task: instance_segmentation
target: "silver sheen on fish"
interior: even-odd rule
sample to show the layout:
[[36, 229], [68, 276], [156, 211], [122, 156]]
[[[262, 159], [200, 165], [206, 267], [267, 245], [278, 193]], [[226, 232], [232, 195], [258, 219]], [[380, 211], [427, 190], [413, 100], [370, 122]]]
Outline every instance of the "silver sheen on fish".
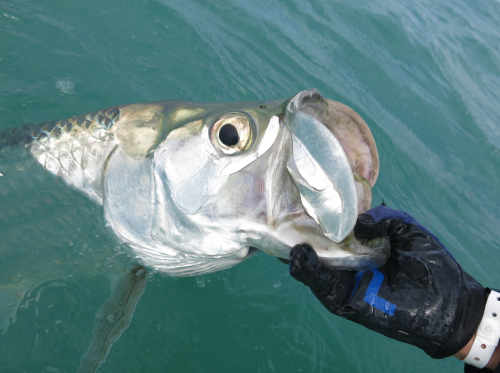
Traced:
[[[352, 234], [357, 215], [368, 210], [371, 204], [371, 188], [378, 177], [379, 163], [375, 142], [369, 129], [361, 117], [345, 105], [324, 98], [313, 88], [286, 100], [239, 103], [200, 103], [169, 101], [119, 106], [59, 121], [5, 131], [0, 134], [0, 152], [15, 146], [21, 146], [46, 170], [103, 206], [107, 225], [119, 242], [127, 245], [141, 264], [172, 276], [192, 276], [229, 268], [251, 256], [257, 249], [286, 260], [291, 247], [302, 242], [310, 243], [322, 259], [331, 266], [346, 269], [367, 270], [382, 266], [389, 253], [388, 242], [383, 238], [359, 243]], [[9, 171], [3, 171], [3, 181], [9, 177]]]
[[[228, 268], [245, 260], [259, 250], [286, 260], [292, 246], [308, 241], [327, 265], [341, 269], [367, 270], [383, 266], [389, 254], [389, 243], [383, 238], [358, 242], [352, 233], [358, 214], [370, 209], [372, 188], [378, 176], [379, 164], [375, 142], [369, 129], [359, 115], [343, 104], [324, 98], [313, 88], [286, 100], [239, 103], [200, 103], [169, 101], [119, 106], [54, 122], [23, 126], [0, 132], [0, 260], [9, 264], [0, 275], [0, 329], [4, 335], [17, 318], [18, 310], [33, 301], [37, 304], [42, 290], [59, 282], [66, 283], [74, 274], [89, 279], [106, 274], [112, 284], [111, 296], [97, 312], [94, 321], [94, 335], [80, 361], [78, 373], [94, 373], [105, 360], [113, 344], [129, 325], [138, 302], [152, 273], [159, 272], [172, 276], [195, 276]], [[81, 227], [91, 230], [93, 238], [77, 248], [71, 247]], [[110, 255], [106, 242], [104, 226], [120, 243]], [[95, 207], [84, 198], [79, 193], [103, 207]], [[122, 248], [128, 251], [129, 261]]]

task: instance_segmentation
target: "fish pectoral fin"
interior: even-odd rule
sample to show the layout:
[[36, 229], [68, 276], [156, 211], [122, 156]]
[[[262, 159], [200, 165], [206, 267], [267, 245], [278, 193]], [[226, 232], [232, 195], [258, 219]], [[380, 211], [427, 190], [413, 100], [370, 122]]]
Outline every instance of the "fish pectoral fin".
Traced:
[[94, 373], [105, 360], [113, 344], [129, 326], [137, 304], [139, 300], [144, 292], [147, 282], [146, 275], [146, 268], [139, 266], [134, 268], [119, 279], [114, 286], [110, 297], [97, 312], [94, 327], [94, 336], [90, 343], [87, 351], [82, 357], [78, 371], [78, 373]]

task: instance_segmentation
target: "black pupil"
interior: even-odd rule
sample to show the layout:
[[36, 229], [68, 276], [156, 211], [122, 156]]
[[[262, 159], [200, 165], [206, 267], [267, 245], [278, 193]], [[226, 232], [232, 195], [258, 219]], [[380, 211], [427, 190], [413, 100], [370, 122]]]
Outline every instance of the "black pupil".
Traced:
[[225, 145], [229, 147], [236, 145], [238, 143], [239, 139], [238, 131], [237, 130], [233, 125], [229, 124], [224, 124], [221, 128], [219, 132], [219, 138], [221, 142]]

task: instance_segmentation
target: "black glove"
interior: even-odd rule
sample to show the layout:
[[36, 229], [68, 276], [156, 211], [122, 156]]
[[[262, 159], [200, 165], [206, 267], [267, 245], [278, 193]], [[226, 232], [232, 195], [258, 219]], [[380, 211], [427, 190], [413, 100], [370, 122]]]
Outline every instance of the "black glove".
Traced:
[[377, 237], [386, 237], [390, 240], [391, 255], [387, 263], [379, 269], [363, 272], [336, 270], [323, 263], [308, 244], [301, 244], [294, 247], [290, 254], [290, 274], [310, 288], [313, 293], [330, 312], [365, 326], [386, 336], [418, 347], [434, 358], [443, 358], [453, 355], [463, 348], [473, 336], [482, 318], [487, 298], [486, 290], [463, 270], [437, 238], [406, 213], [379, 206], [359, 216], [354, 232], [357, 239], [369, 239]]

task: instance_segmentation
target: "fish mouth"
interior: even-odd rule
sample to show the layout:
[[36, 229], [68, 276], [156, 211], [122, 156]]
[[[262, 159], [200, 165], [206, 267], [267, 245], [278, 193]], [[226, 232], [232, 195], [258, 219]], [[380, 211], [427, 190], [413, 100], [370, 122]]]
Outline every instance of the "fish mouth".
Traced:
[[[305, 211], [317, 224], [328, 239], [345, 254], [340, 255], [334, 254], [327, 248], [315, 247], [318, 254], [324, 261], [335, 267], [350, 269], [371, 269], [380, 267], [385, 263], [390, 253], [389, 241], [382, 237], [371, 240], [358, 241], [354, 236], [353, 230], [359, 213], [365, 212], [371, 206], [360, 207], [360, 195], [359, 180], [363, 178], [369, 189], [369, 202], [371, 202], [371, 188], [378, 174], [378, 157], [375, 152], [375, 171], [365, 167], [362, 172], [369, 180], [356, 173], [356, 161], [351, 154], [347, 155], [344, 146], [349, 150], [349, 144], [345, 140], [342, 144], [332, 131], [332, 126], [327, 126], [324, 122], [331, 121], [332, 113], [331, 101], [324, 99], [315, 88], [300, 92], [289, 100], [284, 111], [284, 115], [280, 116], [280, 123], [289, 134], [291, 144], [286, 165], [287, 170], [300, 195], [300, 200]], [[374, 142], [368, 146], [374, 147]], [[360, 119], [366, 128], [366, 124]]]
[[321, 227], [325, 235], [331, 240], [338, 243], [344, 240], [352, 231], [356, 222], [358, 213], [358, 204], [353, 173], [347, 156], [341, 144], [325, 125], [317, 119], [327, 108], [328, 104], [316, 89], [302, 91], [291, 99], [286, 107], [283, 121], [291, 132], [292, 142], [291, 156], [287, 164], [287, 168], [300, 194], [303, 206], [307, 212]]

